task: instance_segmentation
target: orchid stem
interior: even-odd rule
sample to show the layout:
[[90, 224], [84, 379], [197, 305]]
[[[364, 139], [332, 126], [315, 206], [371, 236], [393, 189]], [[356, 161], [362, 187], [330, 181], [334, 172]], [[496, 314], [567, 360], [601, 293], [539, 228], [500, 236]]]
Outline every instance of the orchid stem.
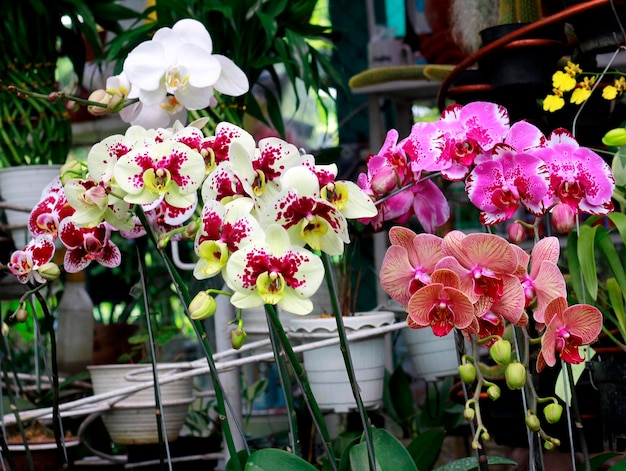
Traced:
[[329, 459], [329, 463], [334, 471], [337, 471], [337, 464], [335, 459], [329, 434], [324, 418], [311, 389], [304, 369], [298, 360], [292, 348], [289, 340], [284, 330], [273, 305], [266, 304], [265, 308], [269, 324], [277, 336], [282, 347], [294, 372], [296, 380], [304, 395], [305, 402], [310, 413], [314, 424], [322, 438], [322, 445]]
[[[231, 459], [233, 471], [242, 471], [242, 467], [237, 455], [237, 451], [227, 417], [226, 408], [227, 403], [232, 412], [232, 407], [223, 393], [223, 389], [219, 377], [206, 331], [202, 322], [192, 320], [188, 309], [189, 302], [191, 301], [187, 287], [174, 267], [170, 259], [166, 255], [163, 250], [158, 250], [158, 252], [164, 262], [169, 275], [173, 282], [178, 296], [183, 302], [182, 304], [186, 315], [191, 321], [197, 336], [200, 341], [210, 372], [211, 379], [214, 387], [216, 402], [216, 406], [227, 446]], [[143, 209], [137, 206], [137, 215], [145, 228], [151, 241], [155, 247], [158, 247], [156, 239]], [[249, 452], [243, 431], [240, 424], [235, 420], [238, 430], [242, 437], [247, 452]], [[233, 413], [233, 417], [237, 416]]]
[[345, 328], [342, 315], [338, 307], [338, 298], [332, 268], [328, 254], [323, 253], [322, 258], [328, 283], [331, 300], [333, 304], [333, 311], [336, 321], [338, 334], [340, 342], [340, 347], [353, 393], [364, 431], [371, 471], [376, 471], [376, 462], [375, 458], [373, 440], [371, 432], [371, 422], [366, 411], [361, 397], [347, 340]]

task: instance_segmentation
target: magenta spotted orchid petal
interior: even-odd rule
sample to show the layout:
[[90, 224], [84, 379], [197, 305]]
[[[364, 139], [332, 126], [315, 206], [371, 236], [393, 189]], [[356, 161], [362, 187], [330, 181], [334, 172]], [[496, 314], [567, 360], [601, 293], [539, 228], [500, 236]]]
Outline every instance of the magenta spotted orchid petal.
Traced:
[[276, 224], [267, 227], [264, 241], [247, 245], [230, 256], [225, 271], [225, 281], [234, 292], [230, 302], [236, 307], [244, 309], [270, 304], [276, 305], [288, 312], [300, 315], [308, 314], [314, 307], [309, 298], [317, 291], [324, 278], [324, 270], [322, 262], [318, 256], [303, 248], [292, 244], [286, 230]]
[[260, 217], [262, 226], [278, 224], [285, 228], [290, 235], [294, 244], [303, 245], [307, 244], [314, 250], [320, 250], [330, 255], [342, 255], [344, 248], [344, 244], [349, 243], [349, 237], [346, 218], [331, 204], [319, 196], [319, 183], [316, 175], [308, 167], [296, 167], [286, 171], [281, 182], [285, 189], [267, 205]]
[[201, 191], [202, 199], [205, 202], [212, 200], [220, 202], [226, 202], [241, 197], [248, 197], [250, 192], [244, 190], [244, 185], [238, 174], [234, 170], [230, 161], [223, 161], [205, 178]]
[[574, 137], [567, 131], [563, 129], [558, 129], [550, 134], [544, 147], [534, 150], [533, 153], [545, 161], [551, 176], [549, 191], [544, 202], [545, 208], [560, 202], [570, 205], [577, 213], [581, 212], [596, 215], [605, 215], [614, 208], [611, 199], [615, 186], [615, 181], [609, 165], [599, 156], [588, 148], [580, 147]]
[[551, 301], [546, 308], [545, 313], [546, 328], [541, 340], [541, 350], [537, 365], [539, 371], [544, 363], [549, 366], [555, 366], [557, 352], [561, 359], [568, 363], [577, 364], [584, 361], [579, 352], [579, 347], [593, 343], [597, 339], [602, 327], [602, 314], [597, 308], [584, 304], [568, 306], [565, 298], [559, 297]]
[[64, 268], [69, 273], [76, 273], [83, 270], [94, 261], [105, 267], [110, 268], [119, 266], [121, 259], [121, 254], [118, 248], [110, 239], [110, 226], [106, 223], [101, 223], [94, 227], [90, 228], [83, 228], [76, 226], [69, 218], [65, 218], [61, 224], [59, 234], [60, 239], [67, 249], [64, 259]]
[[445, 144], [444, 133], [435, 122], [420, 122], [414, 124], [408, 137], [401, 142], [402, 148], [410, 160], [413, 171], [439, 171], [449, 166], [449, 161], [443, 157], [443, 152]]
[[14, 251], [11, 255], [9, 262], [7, 263], [7, 267], [12, 274], [15, 275], [20, 283], [25, 284], [30, 282], [45, 283], [46, 281], [38, 272], [37, 270], [52, 260], [55, 253], [55, 247], [53, 239], [46, 235], [38, 235], [33, 239], [21, 250]]
[[527, 121], [518, 121], [511, 126], [504, 139], [504, 143], [516, 150], [519, 153], [527, 152], [535, 148], [544, 146], [546, 139], [541, 130]]
[[390, 297], [405, 307], [411, 296], [420, 288], [430, 283], [432, 273], [438, 261], [442, 256], [441, 245], [441, 238], [430, 234], [416, 234], [409, 229], [398, 226], [390, 228], [389, 235], [391, 244], [386, 253], [381, 266], [380, 275], [381, 286]]
[[474, 311], [472, 303], [463, 292], [458, 289], [459, 283], [458, 276], [451, 270], [444, 269], [435, 271], [432, 276], [432, 283], [421, 288], [412, 295], [408, 304], [408, 315], [414, 324], [420, 326], [430, 326], [436, 336], [446, 336], [454, 327], [464, 329], [471, 325], [474, 318]]
[[541, 159], [530, 154], [516, 153], [512, 148], [505, 145], [498, 145], [493, 151], [491, 160], [484, 161], [476, 166], [468, 176], [466, 180], [466, 191], [471, 202], [481, 210], [480, 219], [482, 224], [487, 225], [498, 224], [511, 218], [521, 205], [535, 216], [541, 216], [544, 212], [543, 200], [547, 193], [549, 185], [549, 175], [547, 167]]
[[214, 135], [206, 138], [203, 142], [201, 153], [205, 157], [207, 168], [209, 172], [221, 163], [230, 159], [230, 150], [233, 143], [236, 142], [241, 146], [246, 154], [252, 156], [254, 155], [256, 144], [253, 137], [246, 131], [236, 125], [226, 122], [220, 122], [216, 127]]
[[59, 226], [62, 220], [71, 216], [75, 211], [73, 207], [69, 204], [60, 182], [57, 178], [54, 183], [48, 186], [44, 191], [41, 199], [30, 212], [28, 222], [28, 229], [33, 236], [46, 235], [50, 237], [55, 241], [58, 236]]
[[124, 198], [127, 202], [134, 204], [150, 204], [161, 198], [165, 199], [168, 203], [175, 207], [186, 208], [196, 200], [196, 189], [201, 185], [205, 175], [205, 164], [201, 154], [178, 142], [165, 142], [133, 150], [119, 159], [114, 169], [114, 175], [119, 185], [127, 194]]
[[206, 279], [214, 276], [223, 270], [231, 254], [248, 244], [258, 241], [263, 241], [265, 236], [257, 220], [250, 214], [253, 204], [251, 200], [241, 198], [224, 205], [214, 201], [207, 201], [203, 209], [200, 228], [196, 235], [194, 249], [199, 258], [194, 271], [194, 276], [198, 279]]
[[463, 179], [467, 174], [477, 158], [490, 153], [496, 144], [503, 142], [509, 127], [509, 117], [507, 112], [502, 106], [487, 102], [473, 102], [464, 106], [458, 105], [451, 105], [445, 109], [437, 125], [444, 138], [445, 142], [441, 157], [441, 172], [446, 179], [454, 181]]

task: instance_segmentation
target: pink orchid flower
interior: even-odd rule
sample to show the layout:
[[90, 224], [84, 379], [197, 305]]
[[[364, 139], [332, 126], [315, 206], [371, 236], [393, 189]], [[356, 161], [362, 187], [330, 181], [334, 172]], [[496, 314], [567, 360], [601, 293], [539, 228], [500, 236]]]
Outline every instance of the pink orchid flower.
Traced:
[[476, 314], [479, 317], [489, 310], [515, 324], [521, 321], [524, 311], [525, 300], [523, 288], [519, 280], [514, 274], [517, 268], [517, 256], [515, 250], [511, 244], [503, 238], [493, 234], [472, 233], [468, 235], [456, 230], [450, 232], [444, 237], [442, 247], [445, 257], [438, 263], [436, 268], [449, 268], [459, 275], [460, 281], [460, 288], [474, 304], [479, 302]]
[[524, 153], [516, 153], [514, 149], [506, 145], [497, 145], [493, 151], [491, 160], [481, 162], [471, 171], [466, 180], [466, 191], [471, 202], [481, 210], [480, 217], [481, 224], [491, 225], [500, 223], [511, 218], [521, 205], [532, 214], [540, 217], [544, 212], [543, 200], [548, 190], [550, 177], [545, 163], [539, 158], [533, 155]]
[[37, 270], [52, 260], [55, 252], [55, 248], [53, 239], [46, 235], [38, 235], [33, 239], [21, 250], [14, 251], [11, 255], [9, 262], [7, 263], [7, 267], [12, 274], [15, 275], [19, 282], [23, 284], [34, 281], [38, 283], [45, 283], [46, 281], [38, 272]]
[[407, 228], [395, 226], [389, 230], [389, 237], [391, 245], [387, 250], [381, 266], [380, 275], [381, 286], [390, 297], [402, 305], [406, 307], [411, 296], [420, 288], [430, 283], [432, 274], [438, 261], [444, 256], [441, 247], [441, 238], [434, 235], [421, 233], [417, 234]]
[[[563, 276], [557, 264], [560, 256], [560, 248], [558, 238], [554, 237], [545, 237], [535, 244], [529, 257], [521, 248], [518, 252], [518, 260], [523, 270], [516, 272], [523, 286], [526, 302], [526, 308], [537, 302], [533, 312], [533, 317], [537, 323], [544, 324], [544, 314], [546, 306], [554, 299], [558, 297], [566, 297], [566, 284]], [[529, 265], [530, 271], [526, 271]]]
[[557, 129], [551, 133], [547, 140], [545, 146], [534, 150], [533, 153], [545, 161], [551, 176], [550, 187], [543, 204], [546, 208], [556, 203], [562, 202], [567, 204], [578, 213], [582, 212], [597, 215], [605, 215], [614, 208], [611, 199], [615, 186], [615, 181], [609, 165], [599, 156], [588, 148], [580, 146], [572, 135], [564, 129]]
[[505, 325], [504, 319], [500, 316], [495, 314], [491, 311], [487, 311], [486, 313], [479, 317], [477, 319], [478, 330], [476, 334], [479, 339], [484, 339], [494, 337], [481, 345], [489, 347], [504, 335]]
[[450, 217], [450, 208], [447, 199], [439, 187], [432, 180], [428, 179], [417, 183], [410, 189], [414, 196], [413, 197], [412, 207], [413, 211], [424, 231], [431, 234], [448, 221]]
[[563, 361], [573, 364], [577, 364], [584, 361], [579, 352], [579, 347], [593, 343], [597, 339], [602, 327], [602, 314], [596, 307], [584, 304], [573, 305], [569, 307], [565, 298], [559, 297], [551, 301], [546, 308], [545, 313], [546, 328], [541, 341], [541, 349], [537, 362], [537, 370], [541, 371], [546, 365], [553, 367], [556, 363], [556, 352]]
[[103, 222], [92, 228], [83, 228], [76, 226], [68, 217], [62, 221], [59, 232], [60, 239], [67, 248], [64, 260], [64, 268], [69, 273], [77, 273], [88, 267], [93, 260], [108, 268], [117, 267], [121, 261], [121, 254], [118, 248], [110, 239], [110, 226]]
[[425, 327], [430, 326], [436, 336], [446, 336], [454, 327], [464, 329], [471, 325], [474, 319], [474, 310], [472, 302], [459, 288], [459, 277], [452, 270], [443, 269], [432, 272], [431, 283], [421, 288], [412, 295], [408, 303], [408, 315], [414, 325]]
[[505, 108], [497, 104], [486, 102], [473, 102], [463, 106], [456, 104], [445, 109], [437, 125], [445, 140], [445, 144], [438, 163], [445, 178], [454, 181], [463, 179], [468, 173], [476, 158], [489, 153], [497, 143], [502, 143], [509, 129], [509, 117]]

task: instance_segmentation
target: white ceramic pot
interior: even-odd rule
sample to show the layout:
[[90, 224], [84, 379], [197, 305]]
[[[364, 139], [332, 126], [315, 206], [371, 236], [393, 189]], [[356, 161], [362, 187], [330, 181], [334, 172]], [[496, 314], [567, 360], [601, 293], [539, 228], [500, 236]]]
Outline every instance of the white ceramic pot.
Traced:
[[[23, 165], [25, 166], [12, 167], [0, 169], [0, 197], [4, 202], [19, 207], [32, 208], [39, 202], [44, 188], [59, 175], [61, 165]], [[23, 248], [30, 240], [30, 234], [26, 227], [30, 212], [10, 210], [6, 209], [5, 213], [9, 226], [25, 226], [12, 230], [12, 236], [17, 249]]]
[[[113, 442], [126, 445], [158, 443], [158, 431], [156, 422], [154, 389], [150, 387], [130, 395], [114, 404], [111, 409], [103, 413], [102, 419]], [[113, 364], [111, 365], [96, 365], [87, 367], [91, 376], [94, 394], [101, 394], [135, 385], [140, 382], [153, 380], [151, 365], [123, 364]], [[193, 400], [193, 378], [191, 377], [160, 385], [160, 388], [168, 442], [177, 438], [185, 421], [189, 405]], [[186, 367], [176, 363], [158, 363], [158, 376], [182, 372]]]
[[405, 328], [403, 331], [403, 336], [414, 371], [415, 377], [429, 381], [435, 381], [443, 377], [457, 374], [458, 362], [457, 352], [454, 332], [450, 332], [447, 336], [441, 337], [435, 336], [430, 328], [417, 329]]
[[[357, 407], [349, 381], [339, 344], [303, 351], [304, 366], [313, 393], [321, 409], [343, 413]], [[379, 407], [382, 401], [386, 359], [388, 354], [384, 334], [350, 342], [349, 347], [354, 366], [355, 374], [364, 406], [370, 408]], [[336, 322], [333, 316], [324, 318], [304, 318], [291, 320], [291, 331], [299, 338], [311, 341], [337, 336]], [[394, 323], [394, 313], [385, 311], [380, 311], [343, 318], [347, 333], [362, 329], [381, 327]]]

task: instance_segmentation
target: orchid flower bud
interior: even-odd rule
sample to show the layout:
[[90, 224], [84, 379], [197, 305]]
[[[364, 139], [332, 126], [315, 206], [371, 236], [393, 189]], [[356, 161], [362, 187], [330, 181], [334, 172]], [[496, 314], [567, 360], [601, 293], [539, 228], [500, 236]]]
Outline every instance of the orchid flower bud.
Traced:
[[16, 310], [12, 317], [18, 322], [22, 323], [25, 322], [28, 317], [28, 311], [24, 308], [23, 304], [22, 306]]
[[572, 207], [564, 203], [558, 203], [551, 211], [552, 223], [555, 229], [559, 233], [569, 233], [575, 226], [575, 219], [576, 213]]
[[616, 128], [611, 130], [610, 130], [604, 135], [602, 139], [602, 143], [608, 146], [612, 146], [619, 147], [626, 145], [626, 128]]
[[525, 422], [527, 426], [531, 431], [536, 432], [540, 430], [541, 426], [540, 422], [538, 417], [530, 411], [529, 410], [525, 419]]
[[380, 195], [384, 195], [389, 193], [396, 188], [398, 183], [397, 178], [396, 171], [391, 167], [387, 166], [381, 168], [372, 176], [371, 187], [375, 194]]
[[45, 280], [50, 281], [54, 281], [60, 277], [61, 271], [58, 265], [52, 262], [47, 262], [40, 267], [37, 271]]
[[500, 387], [494, 384], [487, 389], [487, 394], [489, 398], [493, 401], [498, 400], [501, 395], [501, 391]]
[[499, 339], [490, 347], [489, 352], [490, 357], [499, 365], [506, 365], [510, 363], [511, 359], [511, 345], [509, 341], [504, 339]]
[[505, 377], [507, 386], [512, 390], [518, 390], [523, 388], [526, 382], [526, 368], [522, 363], [518, 362], [513, 362], [508, 364], [505, 370]]
[[514, 244], [519, 244], [525, 240], [526, 236], [526, 231], [523, 225], [518, 222], [514, 222], [509, 225], [507, 229], [508, 233], [509, 241]]
[[557, 423], [560, 419], [563, 411], [563, 407], [557, 403], [551, 403], [546, 406], [543, 411], [545, 418], [548, 423], [553, 424]]
[[88, 100], [99, 103], [106, 106], [88, 105], [87, 111], [94, 116], [101, 116], [110, 113], [108, 106], [112, 96], [103, 89], [98, 89], [91, 93]]
[[472, 421], [475, 417], [475, 411], [474, 409], [470, 407], [466, 407], [464, 410], [464, 418], [469, 421]]
[[247, 337], [247, 333], [242, 329], [238, 328], [231, 331], [231, 344], [233, 349], [238, 350], [244, 345]]
[[217, 308], [216, 300], [205, 291], [199, 291], [189, 305], [189, 311], [191, 319], [196, 320], [204, 320], [214, 315]]
[[471, 384], [475, 382], [476, 378], [476, 370], [475, 366], [471, 363], [465, 363], [458, 366], [458, 372], [463, 382], [467, 384]]
[[83, 177], [83, 168], [81, 164], [78, 160], [74, 159], [70, 159], [61, 167], [60, 172], [60, 177], [62, 184], [65, 184], [68, 180]]

